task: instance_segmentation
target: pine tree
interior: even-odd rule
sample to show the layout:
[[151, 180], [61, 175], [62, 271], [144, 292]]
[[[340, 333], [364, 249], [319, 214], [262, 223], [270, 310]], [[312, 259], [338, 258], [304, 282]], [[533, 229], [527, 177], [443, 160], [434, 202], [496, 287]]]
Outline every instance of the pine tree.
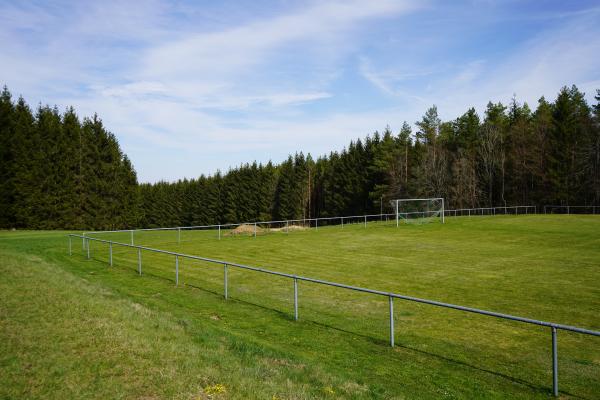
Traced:
[[15, 226], [14, 212], [15, 192], [14, 188], [16, 153], [13, 142], [13, 137], [15, 133], [14, 122], [14, 117], [15, 110], [11, 95], [6, 85], [0, 94], [0, 228], [9, 228]]

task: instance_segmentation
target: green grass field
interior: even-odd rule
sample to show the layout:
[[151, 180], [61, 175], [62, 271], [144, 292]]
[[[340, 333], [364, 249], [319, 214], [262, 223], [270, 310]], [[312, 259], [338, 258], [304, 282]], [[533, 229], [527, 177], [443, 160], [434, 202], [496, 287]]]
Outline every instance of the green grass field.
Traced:
[[[551, 398], [551, 337], [549, 329], [398, 300], [394, 301], [396, 348], [388, 347], [388, 299], [300, 281], [299, 288], [299, 322], [293, 321], [293, 285], [289, 279], [229, 268], [229, 300], [223, 300], [223, 268], [217, 265], [180, 259], [180, 285], [175, 288], [175, 257], [143, 252], [143, 276], [137, 276], [137, 251], [114, 246], [114, 267], [108, 267], [108, 245], [91, 242], [92, 260], [86, 260], [80, 242], [73, 242], [74, 256], [67, 255], [66, 232], [1, 232], [0, 243], [0, 398], [182, 398], [218, 399], [397, 398]], [[600, 216], [558, 216], [449, 217], [446, 224], [392, 226], [378, 223], [358, 224], [248, 237], [227, 237], [217, 240], [215, 231], [183, 231], [179, 245], [174, 231], [136, 233], [135, 243], [342, 283], [600, 330]], [[560, 390], [564, 398], [600, 398], [600, 338], [559, 331], [558, 339]], [[101, 238], [129, 242], [129, 234], [110, 234]]]

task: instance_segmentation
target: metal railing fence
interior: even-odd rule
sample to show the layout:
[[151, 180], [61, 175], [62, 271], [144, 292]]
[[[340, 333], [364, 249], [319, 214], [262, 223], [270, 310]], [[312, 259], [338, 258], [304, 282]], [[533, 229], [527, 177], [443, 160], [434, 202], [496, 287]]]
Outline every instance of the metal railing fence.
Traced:
[[559, 205], [544, 205], [544, 214], [572, 214], [595, 214], [600, 213], [600, 206], [590, 205], [591, 206], [581, 205], [565, 205], [567, 206]]
[[72, 256], [72, 238], [78, 238], [82, 239], [83, 247], [87, 254], [87, 259], [91, 259], [90, 246], [90, 241], [94, 241], [107, 244], [109, 252], [109, 265], [113, 267], [113, 246], [119, 246], [137, 249], [138, 274], [142, 276], [142, 251], [166, 254], [174, 257], [175, 284], [179, 285], [179, 259], [183, 258], [217, 264], [223, 266], [223, 298], [228, 299], [228, 268], [230, 267], [277, 276], [293, 280], [294, 316], [295, 321], [299, 320], [298, 309], [299, 300], [298, 291], [298, 282], [302, 281], [387, 297], [389, 301], [389, 338], [391, 347], [395, 346], [394, 331], [394, 305], [393, 300], [397, 299], [488, 316], [508, 320], [550, 328], [551, 332], [552, 371], [553, 381], [552, 390], [554, 396], [558, 396], [558, 353], [557, 334], [559, 330], [569, 331], [592, 336], [600, 336], [600, 331], [517, 316], [470, 307], [448, 303], [366, 288], [291, 274], [225, 261], [136, 245], [112, 241], [75, 234], [68, 234], [68, 247], [69, 255]]
[[226, 231], [242, 226], [252, 227], [251, 235], [257, 237], [265, 226], [268, 229], [273, 227], [279, 231], [287, 234], [298, 226], [312, 228], [317, 230], [321, 227], [335, 225], [343, 227], [349, 224], [363, 224], [365, 228], [369, 222], [388, 222], [393, 221], [398, 226], [397, 215], [401, 221], [412, 221], [427, 220], [444, 216], [485, 216], [508, 215], [524, 215], [537, 213], [537, 206], [505, 206], [499, 207], [451, 209], [440, 211], [418, 211], [398, 213], [387, 213], [343, 216], [262, 221], [187, 226], [148, 228], [82, 232], [82, 236], [99, 235], [117, 233], [130, 233], [129, 244], [135, 244], [134, 233], [141, 232], [175, 231], [177, 236], [177, 243], [181, 242], [181, 232], [196, 230], [211, 230], [215, 232], [217, 238], [221, 239]]
[[491, 207], [469, 208], [464, 208], [445, 210], [445, 216], [485, 216], [508, 215], [520, 215], [537, 214], [537, 206], [503, 206], [499, 207]]

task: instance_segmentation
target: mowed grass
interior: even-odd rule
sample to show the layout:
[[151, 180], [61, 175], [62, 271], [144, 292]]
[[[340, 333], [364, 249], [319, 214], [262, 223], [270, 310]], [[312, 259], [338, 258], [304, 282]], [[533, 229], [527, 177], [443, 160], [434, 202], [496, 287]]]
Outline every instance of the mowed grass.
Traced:
[[[388, 298], [299, 282], [300, 321], [293, 322], [293, 283], [288, 279], [229, 268], [229, 300], [223, 300], [223, 268], [219, 265], [180, 259], [179, 286], [174, 287], [175, 257], [142, 252], [143, 276], [137, 276], [137, 251], [114, 245], [114, 267], [107, 267], [108, 245], [91, 242], [92, 261], [86, 260], [80, 242], [73, 242], [74, 255], [69, 257], [64, 232], [7, 232], [0, 234], [1, 267], [0, 292], [0, 397], [173, 398], [205, 398], [221, 384], [226, 390], [212, 398], [387, 398], [547, 398], [551, 396], [551, 337], [549, 329], [398, 300], [395, 305], [396, 348], [389, 348]], [[383, 223], [356, 224], [250, 237], [230, 237], [225, 230], [218, 241], [216, 231], [182, 231], [180, 244], [174, 231], [135, 233], [134, 241], [138, 244], [256, 266], [283, 272], [600, 330], [600, 216], [500, 216], [496, 217], [448, 218], [446, 224], [406, 225], [399, 227]], [[600, 388], [600, 338], [558, 331], [560, 395], [575, 398], [599, 398]], [[111, 234], [102, 237], [128, 243], [129, 234]]]

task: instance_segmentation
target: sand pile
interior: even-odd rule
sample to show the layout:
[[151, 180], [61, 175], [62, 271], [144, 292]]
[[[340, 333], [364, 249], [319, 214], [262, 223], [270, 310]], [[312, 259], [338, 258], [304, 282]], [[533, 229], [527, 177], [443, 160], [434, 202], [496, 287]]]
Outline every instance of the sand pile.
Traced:
[[[243, 224], [237, 227], [229, 232], [228, 235], [233, 236], [241, 235], [245, 235], [249, 236], [254, 235], [255, 229], [255, 225]], [[263, 234], [265, 230], [262, 228], [258, 226], [256, 226], [256, 234]]]
[[[287, 227], [287, 231], [295, 231], [304, 230], [308, 229], [308, 227], [301, 225], [290, 225]], [[285, 226], [280, 228], [275, 228], [271, 229], [271, 231], [278, 232], [286, 232], [286, 228]]]

